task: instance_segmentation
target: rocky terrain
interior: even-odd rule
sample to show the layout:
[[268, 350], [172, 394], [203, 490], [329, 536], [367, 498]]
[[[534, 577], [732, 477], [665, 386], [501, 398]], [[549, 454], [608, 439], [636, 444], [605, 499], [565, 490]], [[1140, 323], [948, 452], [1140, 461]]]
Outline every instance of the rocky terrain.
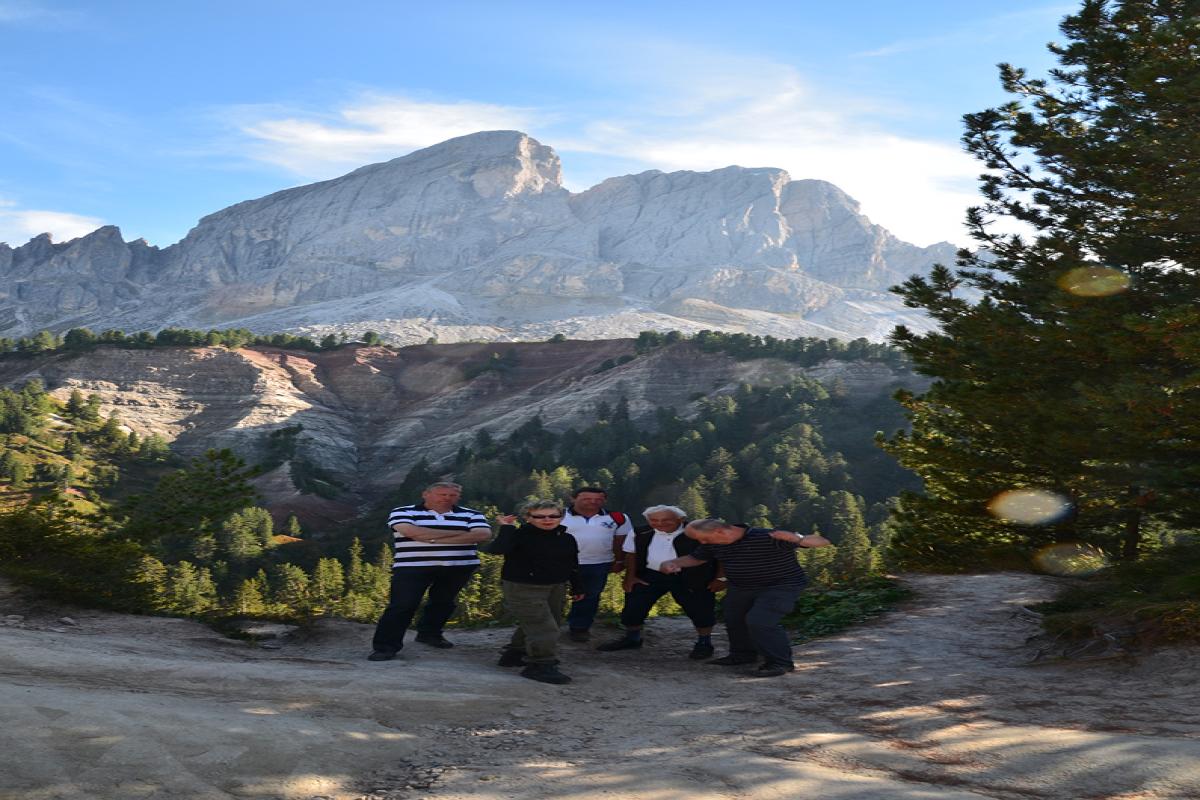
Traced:
[[[281, 514], [289, 509], [339, 518], [399, 482], [419, 459], [442, 464], [484, 428], [500, 439], [536, 415], [554, 432], [592, 424], [598, 403], [613, 405], [626, 398], [632, 419], [647, 420], [658, 406], [673, 406], [683, 416], [695, 410], [698, 398], [734, 391], [741, 382], [769, 385], [802, 376], [840, 384], [851, 397], [871, 400], [901, 384], [914, 386], [920, 379], [879, 362], [828, 361], [808, 368], [773, 359], [742, 361], [683, 342], [636, 356], [632, 339], [605, 341], [424, 345], [395, 349], [349, 345], [332, 351], [163, 347], [137, 350], [103, 346], [83, 354], [65, 353], [0, 360], [0, 385], [17, 385], [36, 377], [64, 401], [74, 389], [101, 396], [103, 414], [117, 412], [125, 425], [142, 437], [158, 433], [183, 455], [197, 455], [210, 448], [230, 447], [253, 464], [264, 459], [269, 435], [285, 427], [300, 426], [294, 458], [321, 467], [347, 488], [332, 505], [311, 495], [301, 497], [289, 477], [292, 461], [262, 479], [261, 491]], [[489, 369], [499, 360], [504, 368]]]
[[652, 619], [645, 649], [605, 655], [565, 641], [562, 667], [576, 682], [562, 688], [533, 683], [493, 663], [508, 630], [451, 631], [455, 650], [406, 647], [404, 661], [367, 662], [370, 626], [324, 619], [312, 631], [256, 642], [226, 640], [193, 621], [126, 616], [60, 607], [22, 597], [0, 582], [0, 781], [1, 800], [125, 800], [131, 798], [306, 800], [498, 800], [502, 798], [784, 800], [808, 796], [844, 800], [1029, 800], [1035, 798], [1110, 800], [1191, 800], [1200, 796], [1200, 708], [1193, 651], [1177, 650], [1096, 662], [1030, 665], [1036, 628], [1019, 607], [1052, 595], [1057, 579], [1012, 573], [956, 576], [906, 576], [917, 597], [909, 606], [847, 633], [798, 647], [796, 673], [762, 680], [684, 658], [690, 644], [687, 620]]
[[650, 329], [690, 332], [706, 328], [775, 335], [883, 339], [898, 322], [924, 330], [929, 323], [887, 292], [888, 287], [955, 256], [947, 243], [921, 248], [900, 241], [859, 213], [858, 204], [830, 183], [792, 179], [780, 169], [732, 167], [704, 173], [653, 171], [610, 179], [575, 195], [562, 186], [560, 160], [552, 149], [517, 131], [492, 131], [464, 136], [330, 180], [240, 203], [203, 218], [182, 241], [164, 249], [125, 240], [112, 225], [70, 242], [54, 243], [46, 234], [16, 248], [0, 243], [0, 336], [74, 327], [138, 329], [233, 327], [312, 334], [375, 329], [396, 342], [538, 339], [560, 332], [576, 339], [615, 338]]

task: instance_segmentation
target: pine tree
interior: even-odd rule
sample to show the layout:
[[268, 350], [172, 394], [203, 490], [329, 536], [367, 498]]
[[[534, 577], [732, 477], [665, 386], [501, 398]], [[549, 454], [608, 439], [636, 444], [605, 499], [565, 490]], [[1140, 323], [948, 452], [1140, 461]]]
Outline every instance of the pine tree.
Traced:
[[217, 538], [222, 552], [236, 565], [261, 555], [264, 549], [264, 541], [255, 527], [255, 519], [246, 513], [256, 509], [247, 509], [234, 513], [222, 524]]
[[688, 514], [690, 519], [702, 519], [711, 517], [708, 506], [704, 498], [703, 486], [693, 483], [684, 489], [679, 498], [679, 505]]
[[203, 536], [215, 539], [221, 523], [233, 513], [250, 505], [257, 494], [248, 481], [255, 473], [229, 450], [210, 450], [201, 458], [194, 459], [188, 467], [163, 477], [149, 494], [130, 499], [121, 511], [129, 518], [124, 528], [126, 535], [139, 542], [159, 542], [164, 552], [175, 553], [187, 550], [192, 539]]
[[169, 455], [169, 447], [165, 439], [160, 434], [152, 434], [142, 440], [138, 450], [138, 457], [147, 461], [165, 461]]
[[[1200, 139], [1195, 132], [1200, 110], [1200, 31], [1195, 0], [1088, 0], [1060, 26], [1068, 42], [1050, 46], [1062, 65], [1047, 80], [1030, 78], [1021, 69], [1002, 64], [1000, 81], [1015, 100], [1004, 106], [965, 116], [964, 144], [989, 170], [982, 179], [983, 205], [967, 214], [972, 235], [985, 249], [959, 254], [958, 269], [936, 268], [928, 278], [913, 278], [897, 289], [909, 306], [925, 309], [941, 329], [921, 336], [898, 328], [893, 339], [935, 383], [924, 395], [900, 395], [912, 421], [912, 433], [894, 437], [884, 446], [924, 479], [924, 493], [906, 495], [899, 508], [893, 548], [911, 562], [964, 566], [1007, 544], [1016, 552], [1058, 539], [1084, 539], [1134, 558], [1147, 520], [1169, 520], [1192, 526], [1200, 521], [1198, 399], [1193, 377], [1200, 362], [1195, 336], [1200, 296]], [[986, 513], [988, 501], [1002, 491], [1020, 488], [1050, 490], [1070, 502], [1072, 514], [1038, 529], [995, 520]], [[1033, 229], [1033, 236], [997, 233], [993, 221], [1007, 216]], [[968, 300], [960, 290], [971, 289], [980, 299]]]
[[749, 509], [746, 515], [746, 523], [754, 527], [771, 528], [772, 524], [770, 517], [770, 510], [766, 505], [758, 504]]
[[312, 608], [312, 599], [310, 591], [311, 580], [301, 567], [295, 564], [285, 563], [277, 566], [274, 577], [273, 601], [290, 614], [298, 616], [307, 616]]
[[827, 498], [828, 512], [831, 523], [829, 537], [836, 545], [836, 556], [831, 567], [832, 574], [839, 582], [853, 580], [864, 577], [871, 573], [874, 559], [867, 529], [863, 519], [861, 499], [845, 491], [832, 491]]
[[90, 394], [87, 398], [80, 416], [81, 420], [87, 422], [94, 422], [99, 421], [101, 415], [100, 412], [102, 401], [98, 394]]
[[216, 606], [217, 595], [210, 571], [206, 568], [197, 568], [195, 564], [188, 561], [183, 561], [168, 568], [166, 588], [166, 606], [170, 611], [183, 615], [200, 615], [212, 609]]
[[259, 581], [254, 578], [247, 578], [242, 581], [235, 592], [232, 604], [232, 610], [236, 615], [253, 616], [265, 614], [267, 610], [266, 600]]
[[86, 405], [86, 401], [82, 392], [78, 389], [72, 389], [65, 407], [66, 414], [72, 418], [77, 420], [82, 418]]
[[315, 610], [321, 613], [331, 613], [337, 606], [341, 600], [346, 590], [346, 580], [342, 564], [334, 558], [321, 558], [315, 567], [310, 586], [310, 598]]

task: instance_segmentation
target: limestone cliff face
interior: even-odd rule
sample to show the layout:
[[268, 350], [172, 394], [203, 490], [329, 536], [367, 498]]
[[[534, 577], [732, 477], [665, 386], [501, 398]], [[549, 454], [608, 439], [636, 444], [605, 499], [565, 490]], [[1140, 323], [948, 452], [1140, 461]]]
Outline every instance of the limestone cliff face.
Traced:
[[[230, 447], [253, 464], [264, 458], [267, 436], [283, 427], [301, 425], [295, 457], [323, 468], [347, 488], [340, 502], [346, 514], [395, 485], [423, 457], [436, 464], [448, 460], [483, 427], [500, 439], [539, 413], [548, 429], [558, 431], [591, 424], [598, 403], [615, 404], [625, 396], [634, 419], [647, 419], [658, 406], [672, 406], [685, 416], [696, 409], [695, 398], [733, 391], [742, 383], [773, 384], [801, 375], [842, 383], [853, 394], [873, 398], [894, 385], [915, 380], [880, 363], [829, 361], [806, 370], [795, 365], [769, 359], [741, 362], [684, 344], [658, 349], [615, 367], [598, 371], [603, 362], [634, 354], [632, 340], [523, 343], [424, 345], [398, 350], [349, 346], [334, 351], [309, 354], [271, 349], [169, 348], [130, 350], [102, 347], [88, 354], [0, 360], [0, 386], [39, 378], [62, 400], [74, 389], [101, 396], [105, 414], [114, 411], [141, 436], [157, 433], [172, 442], [174, 451], [195, 456], [210, 448]], [[296, 495], [285, 470], [259, 487], [273, 503]], [[504, 371], [481, 370], [495, 354], [509, 365]]]
[[576, 338], [615, 338], [647, 329], [694, 331], [708, 326], [778, 336], [882, 337], [896, 322], [925, 330], [929, 325], [886, 292], [888, 287], [955, 255], [948, 243], [922, 249], [900, 241], [862, 215], [855, 201], [825, 181], [793, 180], [781, 169], [729, 167], [705, 173], [652, 171], [611, 179], [577, 195], [562, 187], [560, 161], [552, 149], [517, 131], [492, 131], [464, 136], [330, 180], [240, 203], [203, 218], [181, 242], [160, 251], [141, 242], [125, 243], [113, 226], [61, 245], [42, 236], [15, 250], [0, 244], [0, 334], [23, 334], [45, 327], [126, 328], [242, 326], [267, 333], [284, 330], [320, 335], [344, 328], [378, 330], [396, 341], [541, 338], [560, 331]]

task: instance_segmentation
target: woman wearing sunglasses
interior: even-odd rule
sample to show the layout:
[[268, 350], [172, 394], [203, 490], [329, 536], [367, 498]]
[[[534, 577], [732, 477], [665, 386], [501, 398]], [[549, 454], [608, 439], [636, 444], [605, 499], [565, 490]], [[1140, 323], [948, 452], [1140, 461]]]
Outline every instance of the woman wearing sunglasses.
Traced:
[[517, 515], [503, 515], [497, 518], [501, 525], [497, 538], [486, 548], [487, 552], [505, 556], [501, 572], [503, 597], [506, 610], [516, 619], [517, 628], [498, 661], [501, 666], [526, 666], [520, 674], [529, 679], [552, 684], [567, 684], [572, 680], [558, 670], [558, 641], [568, 583], [573, 600], [581, 599], [577, 542], [561, 524], [564, 512], [562, 505], [554, 501], [534, 501], [526, 505], [522, 513], [524, 523], [517, 527]]

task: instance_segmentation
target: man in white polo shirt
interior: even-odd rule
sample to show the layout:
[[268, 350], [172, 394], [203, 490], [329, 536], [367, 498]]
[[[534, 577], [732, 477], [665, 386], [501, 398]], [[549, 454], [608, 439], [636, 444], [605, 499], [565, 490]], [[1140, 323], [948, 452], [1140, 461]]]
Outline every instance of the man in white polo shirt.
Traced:
[[573, 602], [567, 617], [570, 640], [584, 643], [590, 639], [590, 632], [609, 574], [621, 571], [624, 567], [623, 544], [626, 536], [632, 532], [632, 527], [625, 513], [606, 510], [607, 491], [598, 487], [583, 487], [576, 490], [562, 523], [577, 541], [579, 552], [580, 577], [583, 599]]

